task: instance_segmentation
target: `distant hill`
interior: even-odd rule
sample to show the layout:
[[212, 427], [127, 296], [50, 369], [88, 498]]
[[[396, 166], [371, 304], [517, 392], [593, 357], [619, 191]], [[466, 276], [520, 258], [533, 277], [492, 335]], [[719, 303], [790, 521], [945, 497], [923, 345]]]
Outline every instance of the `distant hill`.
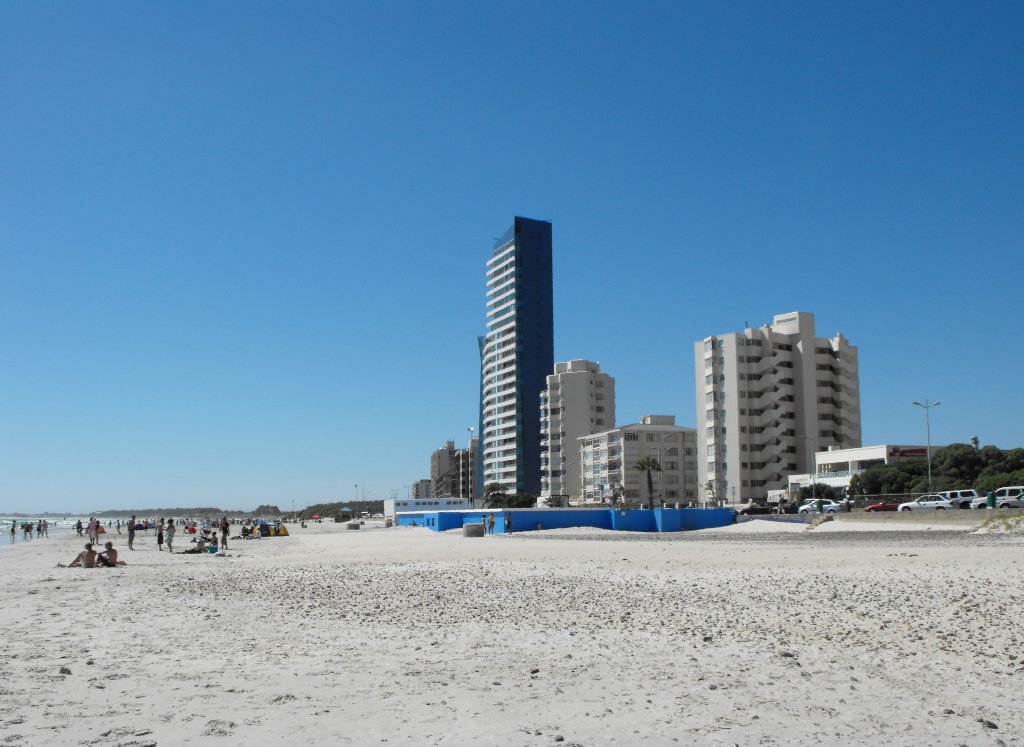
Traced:
[[142, 517], [162, 516], [167, 517], [230, 516], [275, 516], [282, 515], [277, 506], [258, 506], [254, 511], [226, 510], [216, 507], [184, 507], [162, 508], [138, 508], [109, 510], [89, 513], [97, 517], [109, 517], [131, 515]]
[[363, 512], [378, 513], [383, 513], [383, 500], [369, 501], [347, 501], [317, 504], [312, 505], [300, 510], [297, 515], [301, 519], [311, 519], [313, 515], [317, 514], [325, 518], [333, 518], [342, 507], [351, 508], [357, 515]]

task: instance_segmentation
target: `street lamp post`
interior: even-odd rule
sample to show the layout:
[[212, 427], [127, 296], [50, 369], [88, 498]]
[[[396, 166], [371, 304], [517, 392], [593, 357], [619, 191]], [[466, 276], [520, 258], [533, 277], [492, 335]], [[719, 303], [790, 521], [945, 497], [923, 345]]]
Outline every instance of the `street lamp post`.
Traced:
[[474, 427], [466, 427], [469, 434], [469, 439], [467, 447], [468, 466], [467, 470], [468, 474], [468, 485], [467, 494], [470, 500], [471, 508], [475, 508], [474, 494], [473, 471], [473, 459], [472, 446]]
[[931, 455], [930, 424], [930, 409], [940, 405], [940, 402], [930, 402], [927, 398], [923, 403], [914, 401], [913, 404], [924, 409], [926, 417], [927, 452], [928, 474], [928, 492], [932, 493], [932, 478]]

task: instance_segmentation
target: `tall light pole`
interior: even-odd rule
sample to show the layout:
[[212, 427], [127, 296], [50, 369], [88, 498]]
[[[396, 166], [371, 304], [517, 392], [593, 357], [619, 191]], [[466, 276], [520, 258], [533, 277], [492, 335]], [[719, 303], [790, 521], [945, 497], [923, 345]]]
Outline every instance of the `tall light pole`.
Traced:
[[467, 447], [468, 463], [468, 470], [467, 468], [469, 483], [467, 493], [470, 500], [471, 508], [475, 508], [474, 497], [474, 492], [473, 473], [472, 469], [473, 465], [473, 459], [472, 446], [474, 427], [467, 427], [469, 438]]
[[928, 492], [932, 493], [932, 479], [931, 456], [930, 423], [930, 409], [940, 405], [940, 402], [930, 402], [927, 398], [923, 403], [914, 401], [913, 404], [922, 408], [925, 410], [926, 418], [927, 450], [928, 476]]

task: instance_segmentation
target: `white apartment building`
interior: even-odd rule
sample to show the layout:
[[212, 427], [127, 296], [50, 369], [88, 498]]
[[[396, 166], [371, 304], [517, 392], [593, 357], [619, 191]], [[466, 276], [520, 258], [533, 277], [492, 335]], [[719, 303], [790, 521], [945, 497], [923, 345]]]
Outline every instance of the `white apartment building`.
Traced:
[[695, 503], [699, 500], [698, 483], [698, 461], [695, 429], [676, 426], [674, 416], [649, 415], [641, 418], [639, 423], [627, 425], [604, 432], [580, 437], [578, 441], [580, 452], [580, 478], [584, 498], [589, 501], [609, 500], [618, 486], [622, 486], [627, 501], [647, 501], [646, 473], [633, 468], [642, 457], [652, 456], [661, 467], [661, 471], [652, 472], [655, 506], [665, 503]]
[[422, 499], [408, 498], [404, 499], [396, 498], [389, 498], [384, 500], [384, 512], [385, 518], [394, 519], [398, 513], [408, 513], [456, 510], [463, 510], [471, 508], [469, 500], [464, 498], [432, 498]]
[[547, 386], [540, 399], [541, 449], [541, 497], [558, 496], [581, 497], [582, 488], [578, 439], [583, 436], [606, 430], [615, 425], [615, 379], [602, 371], [598, 363], [585, 360], [572, 360], [555, 364], [554, 373], [547, 376]]
[[[861, 447], [860, 397], [857, 348], [850, 345], [841, 332], [832, 338], [816, 338], [813, 313], [795, 312], [775, 316], [771, 325], [706, 338], [695, 345], [698, 465], [702, 497], [729, 503], [765, 498], [769, 491], [787, 489], [789, 474], [810, 473], [811, 455], [820, 450]], [[709, 484], [714, 492], [703, 490]]]

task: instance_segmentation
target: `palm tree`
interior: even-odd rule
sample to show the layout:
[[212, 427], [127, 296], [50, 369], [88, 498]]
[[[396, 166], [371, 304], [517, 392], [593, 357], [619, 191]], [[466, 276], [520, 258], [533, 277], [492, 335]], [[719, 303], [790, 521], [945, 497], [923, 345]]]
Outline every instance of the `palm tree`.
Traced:
[[645, 472], [647, 477], [649, 508], [654, 509], [653, 492], [653, 483], [652, 472], [662, 470], [658, 461], [654, 457], [646, 456], [640, 459], [634, 464], [633, 468], [638, 471]]
[[622, 484], [623, 483], [617, 483], [612, 492], [611, 499], [612, 509], [616, 508], [617, 504], [620, 503], [624, 504], [626, 495], [626, 490]]

